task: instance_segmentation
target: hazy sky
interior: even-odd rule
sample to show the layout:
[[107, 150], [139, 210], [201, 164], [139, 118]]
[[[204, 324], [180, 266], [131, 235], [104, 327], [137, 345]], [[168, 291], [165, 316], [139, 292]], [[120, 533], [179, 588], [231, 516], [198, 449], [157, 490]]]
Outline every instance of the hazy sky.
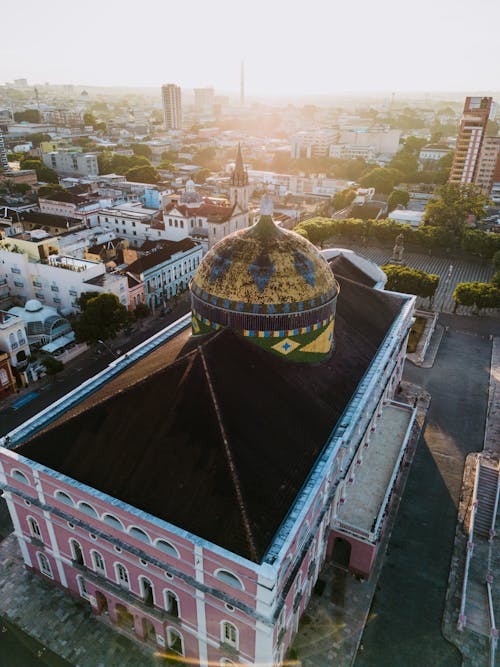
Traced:
[[8, 2], [2, 13], [2, 37], [0, 41], [0, 82], [26, 76], [31, 84], [43, 82], [106, 85], [160, 86], [162, 82], [175, 82], [186, 88], [211, 85], [220, 90], [238, 90], [240, 59], [245, 59], [247, 93], [334, 93], [372, 91], [492, 90], [500, 88], [499, 51], [500, 0], [223, 0], [43, 0]]

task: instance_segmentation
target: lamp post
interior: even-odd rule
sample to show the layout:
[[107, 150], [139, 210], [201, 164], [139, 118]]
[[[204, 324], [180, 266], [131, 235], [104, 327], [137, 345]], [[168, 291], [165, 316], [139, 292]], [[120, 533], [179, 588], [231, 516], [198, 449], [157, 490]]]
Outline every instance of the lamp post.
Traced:
[[97, 342], [101, 344], [116, 358], [118, 358], [119, 355], [114, 351], [103, 341], [99, 339]]
[[452, 274], [454, 266], [451, 263], [448, 268], [448, 271], [445, 279], [445, 283], [443, 292], [443, 296], [440, 309], [439, 308], [439, 312], [443, 312], [444, 303], [446, 298], [447, 289], [451, 279]]

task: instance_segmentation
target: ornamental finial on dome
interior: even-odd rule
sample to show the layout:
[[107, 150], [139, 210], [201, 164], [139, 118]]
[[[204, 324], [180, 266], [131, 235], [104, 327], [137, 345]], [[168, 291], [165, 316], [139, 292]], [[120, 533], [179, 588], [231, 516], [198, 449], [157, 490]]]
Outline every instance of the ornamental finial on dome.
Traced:
[[273, 216], [273, 201], [269, 193], [262, 196], [260, 203], [260, 212], [262, 216]]

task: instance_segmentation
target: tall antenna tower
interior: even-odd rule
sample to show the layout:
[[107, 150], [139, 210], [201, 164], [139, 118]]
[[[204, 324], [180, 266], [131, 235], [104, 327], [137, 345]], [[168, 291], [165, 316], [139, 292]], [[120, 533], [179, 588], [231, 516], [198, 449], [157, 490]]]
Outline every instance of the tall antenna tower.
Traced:
[[244, 62], [242, 59], [240, 69], [240, 106], [244, 106], [245, 102], [244, 83]]

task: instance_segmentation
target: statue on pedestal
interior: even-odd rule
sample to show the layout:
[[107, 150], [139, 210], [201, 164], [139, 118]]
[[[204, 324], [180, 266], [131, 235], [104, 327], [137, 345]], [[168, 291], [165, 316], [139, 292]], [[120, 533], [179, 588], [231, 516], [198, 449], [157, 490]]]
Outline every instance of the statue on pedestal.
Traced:
[[403, 263], [404, 243], [404, 236], [402, 232], [396, 237], [391, 260], [397, 263]]

